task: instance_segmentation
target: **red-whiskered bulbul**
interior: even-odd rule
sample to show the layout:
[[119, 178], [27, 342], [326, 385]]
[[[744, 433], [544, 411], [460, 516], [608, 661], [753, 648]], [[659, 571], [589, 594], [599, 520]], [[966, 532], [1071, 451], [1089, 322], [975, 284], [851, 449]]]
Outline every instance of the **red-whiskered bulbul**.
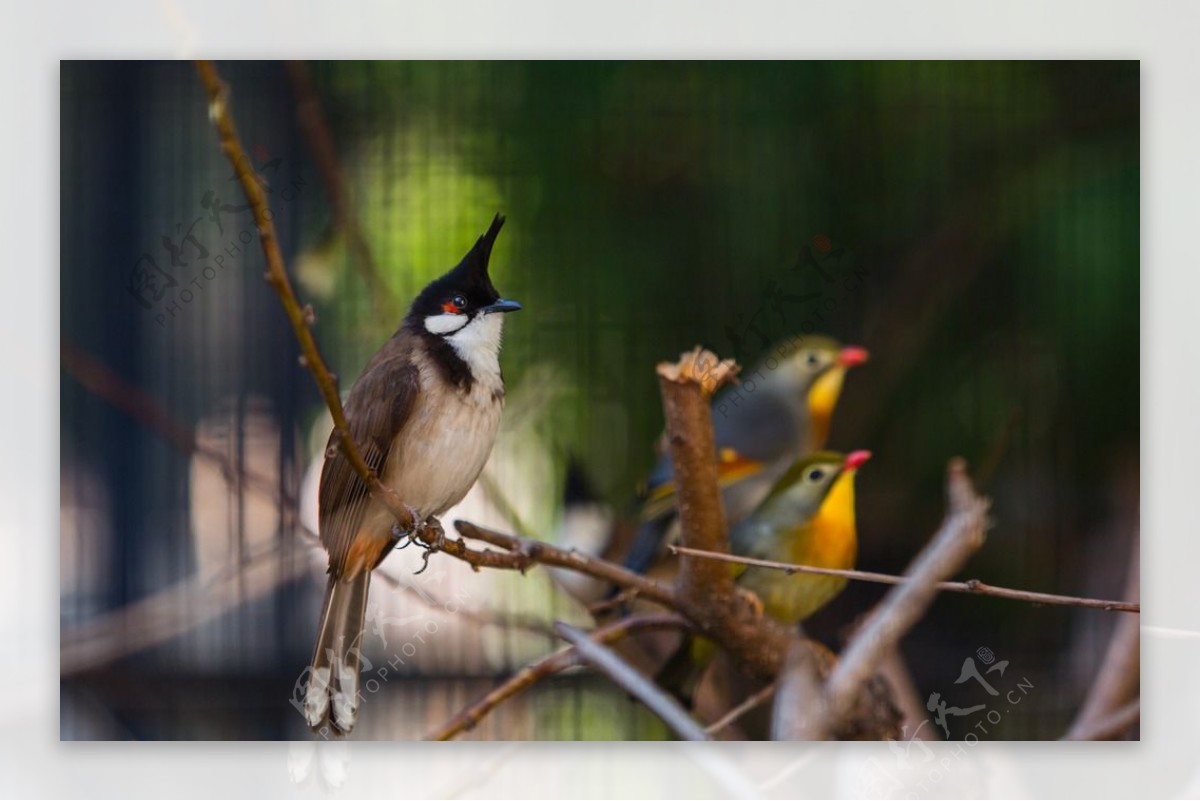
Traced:
[[[366, 462], [412, 511], [420, 526], [459, 503], [476, 481], [492, 451], [503, 407], [504, 387], [498, 359], [504, 314], [522, 308], [516, 301], [501, 298], [488, 275], [489, 257], [504, 218], [498, 214], [487, 231], [455, 268], [426, 287], [413, 302], [397, 332], [373, 355], [343, 404], [351, 434]], [[355, 724], [359, 702], [360, 651], [370, 575], [394, 547], [401, 535], [390, 512], [374, 499], [341, 450], [336, 430], [329, 438], [319, 489], [319, 525], [321, 542], [329, 554], [328, 583], [305, 699], [305, 718], [315, 732], [329, 725], [335, 733], [348, 733]]]

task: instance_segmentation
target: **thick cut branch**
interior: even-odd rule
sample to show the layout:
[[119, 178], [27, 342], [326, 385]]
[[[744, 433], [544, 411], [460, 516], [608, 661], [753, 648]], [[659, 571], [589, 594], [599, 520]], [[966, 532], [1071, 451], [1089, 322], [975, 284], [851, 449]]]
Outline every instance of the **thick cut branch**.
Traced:
[[[712, 353], [698, 348], [682, 355], [678, 363], [660, 363], [657, 368], [666, 421], [666, 435], [674, 472], [683, 545], [708, 552], [728, 552], [727, 526], [717, 480], [717, 466], [710, 406], [710, 396], [739, 370], [732, 361], [721, 361]], [[682, 556], [674, 592], [681, 609], [701, 630], [731, 652], [738, 661], [765, 680], [774, 679], [793, 634], [761, 614], [761, 608], [735, 586], [731, 572], [718, 562]]]
[[[739, 369], [731, 360], [721, 361], [711, 352], [698, 348], [683, 355], [678, 363], [660, 363], [657, 368], [666, 421], [667, 438], [678, 494], [678, 505], [683, 541], [686, 546], [702, 550], [728, 552], [727, 525], [718, 485], [716, 453], [710, 406], [711, 396], [720, 386], [734, 377]], [[677, 588], [684, 599], [697, 600], [709, 593], [733, 594], [733, 584], [730, 571], [718, 564], [687, 558], [681, 560]]]
[[[698, 348], [675, 364], [659, 364], [658, 371], [667, 420], [668, 441], [675, 469], [685, 547], [718, 552], [727, 550], [727, 530], [717, 484], [714, 442], [708, 400], [716, 389], [736, 372], [737, 366]], [[195, 66], [209, 97], [209, 115], [219, 134], [222, 150], [232, 163], [255, 216], [267, 266], [266, 278], [279, 297], [302, 352], [301, 360], [311, 372], [331, 414], [341, 450], [372, 496], [393, 515], [402, 529], [414, 531], [418, 522], [404, 503], [366, 464], [350, 432], [339, 397], [336, 378], [329, 372], [312, 335], [312, 309], [300, 307], [286, 271], [265, 196], [241, 144], [228, 105], [228, 92], [211, 61], [199, 61]], [[685, 556], [675, 594], [620, 574], [622, 586], [679, 609], [703, 633], [713, 638], [751, 672], [771, 680], [777, 673], [794, 634], [761, 615], [761, 609], [735, 587], [728, 572], [716, 562]], [[504, 552], [473, 551], [461, 540], [448, 540], [439, 527], [427, 526], [415, 533], [431, 550], [442, 550], [475, 566], [524, 569], [537, 560], [587, 572], [585, 557], [516, 538], [515, 546]], [[855, 677], [838, 696], [848, 712], [855, 692], [863, 686], [863, 677]], [[504, 536], [476, 528], [487, 542]], [[886, 693], [867, 702], [877, 707], [886, 702]], [[591, 572], [599, 578], [613, 578], [611, 565], [602, 574]], [[802, 647], [817, 648], [811, 641], [803, 640]], [[917, 584], [898, 588], [902, 595]]]
[[[736, 373], [737, 367], [732, 361], [721, 361], [713, 354], [698, 348], [683, 355], [677, 364], [660, 364], [657, 369], [664, 408], [668, 446], [673, 463], [683, 543], [685, 547], [708, 552], [728, 553], [728, 535], [718, 486], [714, 439], [709, 401], [713, 392]], [[769, 682], [777, 677], [789, 649], [809, 650], [809, 658], [795, 658], [817, 670], [817, 681], [827, 676], [832, 656], [827, 650], [762, 615], [761, 605], [735, 585], [730, 571], [718, 562], [685, 555], [681, 557], [675, 595], [679, 609], [705, 634], [724, 648], [745, 671]], [[854, 697], [845, 717], [826, 730], [850, 738], [884, 739], [897, 736], [899, 717], [882, 682], [875, 682]]]
[[[502, 703], [541, 680], [580, 664], [580, 657], [576, 648], [572, 646], [551, 654], [523, 668], [502, 684], [460, 712], [444, 725], [427, 736], [428, 740], [449, 740], [461, 733], [472, 729], [490, 712]], [[634, 616], [620, 620], [591, 632], [589, 637], [596, 642], [612, 642], [634, 631], [688, 628], [688, 622], [676, 614], [661, 613]]]
[[712, 738], [692, 719], [680, 704], [664, 692], [649, 679], [620, 658], [616, 653], [597, 642], [582, 631], [565, 623], [557, 622], [554, 627], [562, 637], [574, 645], [580, 659], [605, 675], [619, 687], [634, 696], [682, 738], [689, 741], [706, 741]]

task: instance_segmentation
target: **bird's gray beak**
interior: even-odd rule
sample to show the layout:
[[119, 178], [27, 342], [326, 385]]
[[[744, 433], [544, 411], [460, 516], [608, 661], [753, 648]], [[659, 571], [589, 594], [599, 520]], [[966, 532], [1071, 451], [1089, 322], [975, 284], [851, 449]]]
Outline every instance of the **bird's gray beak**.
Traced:
[[484, 314], [497, 313], [505, 313], [520, 310], [523, 308], [521, 303], [514, 300], [501, 298], [493, 303], [480, 309]]

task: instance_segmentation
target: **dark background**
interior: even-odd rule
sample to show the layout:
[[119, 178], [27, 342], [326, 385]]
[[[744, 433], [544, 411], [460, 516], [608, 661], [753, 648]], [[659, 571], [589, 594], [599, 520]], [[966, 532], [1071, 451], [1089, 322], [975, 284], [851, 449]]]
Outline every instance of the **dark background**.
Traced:
[[[945, 462], [961, 454], [993, 502], [994, 529], [963, 576], [1025, 589], [1120, 598], [1138, 521], [1139, 68], [1137, 62], [523, 63], [345, 63], [308, 65], [308, 78], [331, 136], [350, 208], [384, 288], [372, 287], [305, 126], [304, 82], [280, 62], [220, 63], [244, 142], [266, 182], [289, 271], [317, 314], [316, 336], [345, 387], [398, 321], [415, 291], [458, 260], [497, 210], [509, 216], [492, 261], [496, 285], [527, 307], [509, 320], [502, 360], [512, 394], [504, 459], [491, 474], [527, 529], [552, 539], [565, 459], [577, 457], [604, 498], [623, 506], [651, 462], [662, 420], [652, 366], [699, 342], [750, 365], [767, 342], [810, 327], [871, 349], [872, 361], [849, 376], [830, 445], [875, 451], [858, 481], [860, 568], [899, 573], [940, 522]], [[329, 425], [275, 297], [262, 280], [263, 257], [189, 63], [63, 63], [62, 70], [62, 738], [285, 738], [305, 731], [287, 701], [310, 652], [321, 580], [320, 556], [277, 507], [293, 508]], [[985, 739], [1061, 737], [1103, 653], [1112, 615], [945, 594], [903, 644], [919, 689], [966, 707], [987, 700], [974, 685], [955, 685], [962, 661], [986, 646], [1034, 687]], [[372, 737], [417, 737], [552, 643], [545, 636], [473, 630], [449, 624], [381, 695], [397, 714], [363, 711]], [[601, 684], [570, 675], [497, 712], [476, 737], [662, 737], [657, 723]], [[470, 592], [473, 609], [548, 618], [565, 612], [546, 581], [467, 576], [446, 585]], [[275, 495], [226, 482], [161, 434], [164, 415], [177, 433], [272, 478]], [[884, 589], [854, 582], [811, 626], [831, 645]], [[161, 297], [131, 291], [131, 272], [154, 258]], [[163, 236], [179, 245], [190, 229], [203, 250], [187, 245], [174, 266]], [[802, 263], [806, 248], [833, 279]], [[232, 209], [209, 217], [212, 198]]]

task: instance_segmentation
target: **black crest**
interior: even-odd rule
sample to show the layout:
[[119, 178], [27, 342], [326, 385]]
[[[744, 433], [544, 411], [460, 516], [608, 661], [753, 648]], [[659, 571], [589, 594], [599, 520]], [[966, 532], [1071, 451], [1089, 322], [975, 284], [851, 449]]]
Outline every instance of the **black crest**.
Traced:
[[495, 302], [500, 296], [493, 284], [488, 273], [489, 260], [497, 236], [506, 219], [497, 213], [488, 229], [476, 242], [456, 267], [427, 286], [413, 302], [408, 315], [408, 321], [417, 322], [427, 316], [440, 313], [444, 302], [456, 294], [461, 294], [468, 300], [470, 309], [477, 309]]

